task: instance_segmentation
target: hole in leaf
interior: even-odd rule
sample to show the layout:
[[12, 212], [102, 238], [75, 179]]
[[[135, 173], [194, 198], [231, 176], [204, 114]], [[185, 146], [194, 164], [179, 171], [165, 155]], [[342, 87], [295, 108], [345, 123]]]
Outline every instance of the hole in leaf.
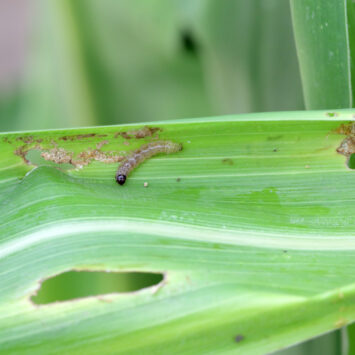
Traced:
[[133, 272], [103, 272], [81, 271], [69, 271], [50, 278], [43, 281], [37, 294], [31, 297], [32, 302], [38, 305], [47, 304], [55, 302], [66, 301], [93, 296], [116, 293], [121, 293], [137, 291], [149, 287], [157, 285], [164, 280], [163, 274], [159, 273]]
[[355, 169], [355, 153], [354, 153], [350, 155], [348, 161], [348, 167], [351, 169]]
[[185, 30], [181, 32], [181, 40], [182, 48], [187, 52], [193, 54], [197, 54], [198, 50], [198, 46], [196, 41], [194, 37], [190, 31]]
[[328, 112], [326, 115], [331, 118], [336, 118], [339, 114], [336, 112]]

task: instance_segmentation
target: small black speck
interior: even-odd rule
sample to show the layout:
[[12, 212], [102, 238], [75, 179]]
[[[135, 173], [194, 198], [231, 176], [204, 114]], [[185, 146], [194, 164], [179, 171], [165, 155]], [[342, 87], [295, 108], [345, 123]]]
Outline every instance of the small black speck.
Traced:
[[278, 150], [279, 149], [275, 148], [274, 147], [273, 152], [277, 152]]
[[177, 178], [176, 181], [179, 182], [181, 181], [181, 178]]
[[287, 250], [283, 250], [283, 253], [287, 253], [288, 251]]
[[244, 340], [244, 336], [240, 334], [239, 334], [234, 338], [235, 342], [239, 343], [240, 342], [243, 340]]

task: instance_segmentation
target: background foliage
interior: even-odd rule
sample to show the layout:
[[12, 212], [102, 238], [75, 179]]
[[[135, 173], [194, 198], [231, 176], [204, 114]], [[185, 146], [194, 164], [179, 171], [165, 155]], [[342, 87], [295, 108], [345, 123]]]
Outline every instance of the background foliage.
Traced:
[[65, 0], [61, 1], [41, 1], [33, 2], [28, 54], [23, 75], [16, 90], [2, 97], [7, 97], [0, 107], [1, 129], [6, 130], [69, 127], [160, 120], [262, 111], [302, 109], [302, 95], [289, 6], [288, 2], [275, 0], [261, 1], [196, 0], [192, 1], [170, 0], [134, 1], [126, 0], [82, 1]]

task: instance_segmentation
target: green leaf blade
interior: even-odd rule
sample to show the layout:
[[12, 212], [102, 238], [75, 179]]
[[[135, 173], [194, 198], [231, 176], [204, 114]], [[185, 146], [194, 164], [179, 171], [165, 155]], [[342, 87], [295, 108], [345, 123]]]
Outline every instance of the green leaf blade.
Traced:
[[[160, 129], [158, 136], [126, 139], [116, 133], [138, 130], [143, 126], [119, 126], [6, 134], [0, 135], [0, 165], [4, 172], [0, 211], [0, 347], [4, 353], [110, 353], [166, 353], [199, 352], [263, 354], [343, 326], [355, 319], [353, 276], [355, 247], [354, 234], [353, 171], [347, 168], [345, 157], [335, 151], [346, 136], [339, 133], [341, 125], [350, 126], [354, 112], [347, 109], [336, 114], [322, 111], [260, 114], [154, 123], [147, 126]], [[44, 279], [72, 269], [153, 272], [163, 273], [166, 277], [161, 285], [129, 294], [115, 294], [41, 306], [34, 306], [29, 299]], [[75, 154], [97, 150], [106, 154], [125, 154], [154, 139], [168, 140], [184, 144], [181, 152], [153, 157], [133, 170], [124, 186], [119, 186], [113, 178], [118, 164], [94, 160], [81, 168], [61, 170], [49, 165], [35, 168], [13, 153], [21, 147], [49, 152], [56, 149]], [[16, 183], [6, 180], [6, 171]]]
[[305, 101], [307, 109], [332, 109], [353, 107], [353, 99], [351, 63], [351, 50], [349, 34], [349, 25], [352, 21], [352, 17], [348, 13], [347, 1], [320, 2], [315, 0], [304, 0], [298, 1], [291, 0], [292, 15], [297, 49], [301, 72]]

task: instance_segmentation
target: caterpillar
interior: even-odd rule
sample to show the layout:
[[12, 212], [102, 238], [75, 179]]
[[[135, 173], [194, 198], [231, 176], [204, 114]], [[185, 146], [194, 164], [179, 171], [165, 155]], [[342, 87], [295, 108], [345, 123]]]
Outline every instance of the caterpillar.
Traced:
[[162, 153], [169, 154], [177, 152], [182, 150], [182, 144], [176, 143], [169, 141], [158, 141], [146, 144], [142, 146], [138, 149], [129, 154], [121, 163], [119, 167], [115, 176], [115, 179], [118, 184], [123, 185], [125, 182], [129, 173], [137, 166], [143, 162], [147, 159], [155, 155]]

